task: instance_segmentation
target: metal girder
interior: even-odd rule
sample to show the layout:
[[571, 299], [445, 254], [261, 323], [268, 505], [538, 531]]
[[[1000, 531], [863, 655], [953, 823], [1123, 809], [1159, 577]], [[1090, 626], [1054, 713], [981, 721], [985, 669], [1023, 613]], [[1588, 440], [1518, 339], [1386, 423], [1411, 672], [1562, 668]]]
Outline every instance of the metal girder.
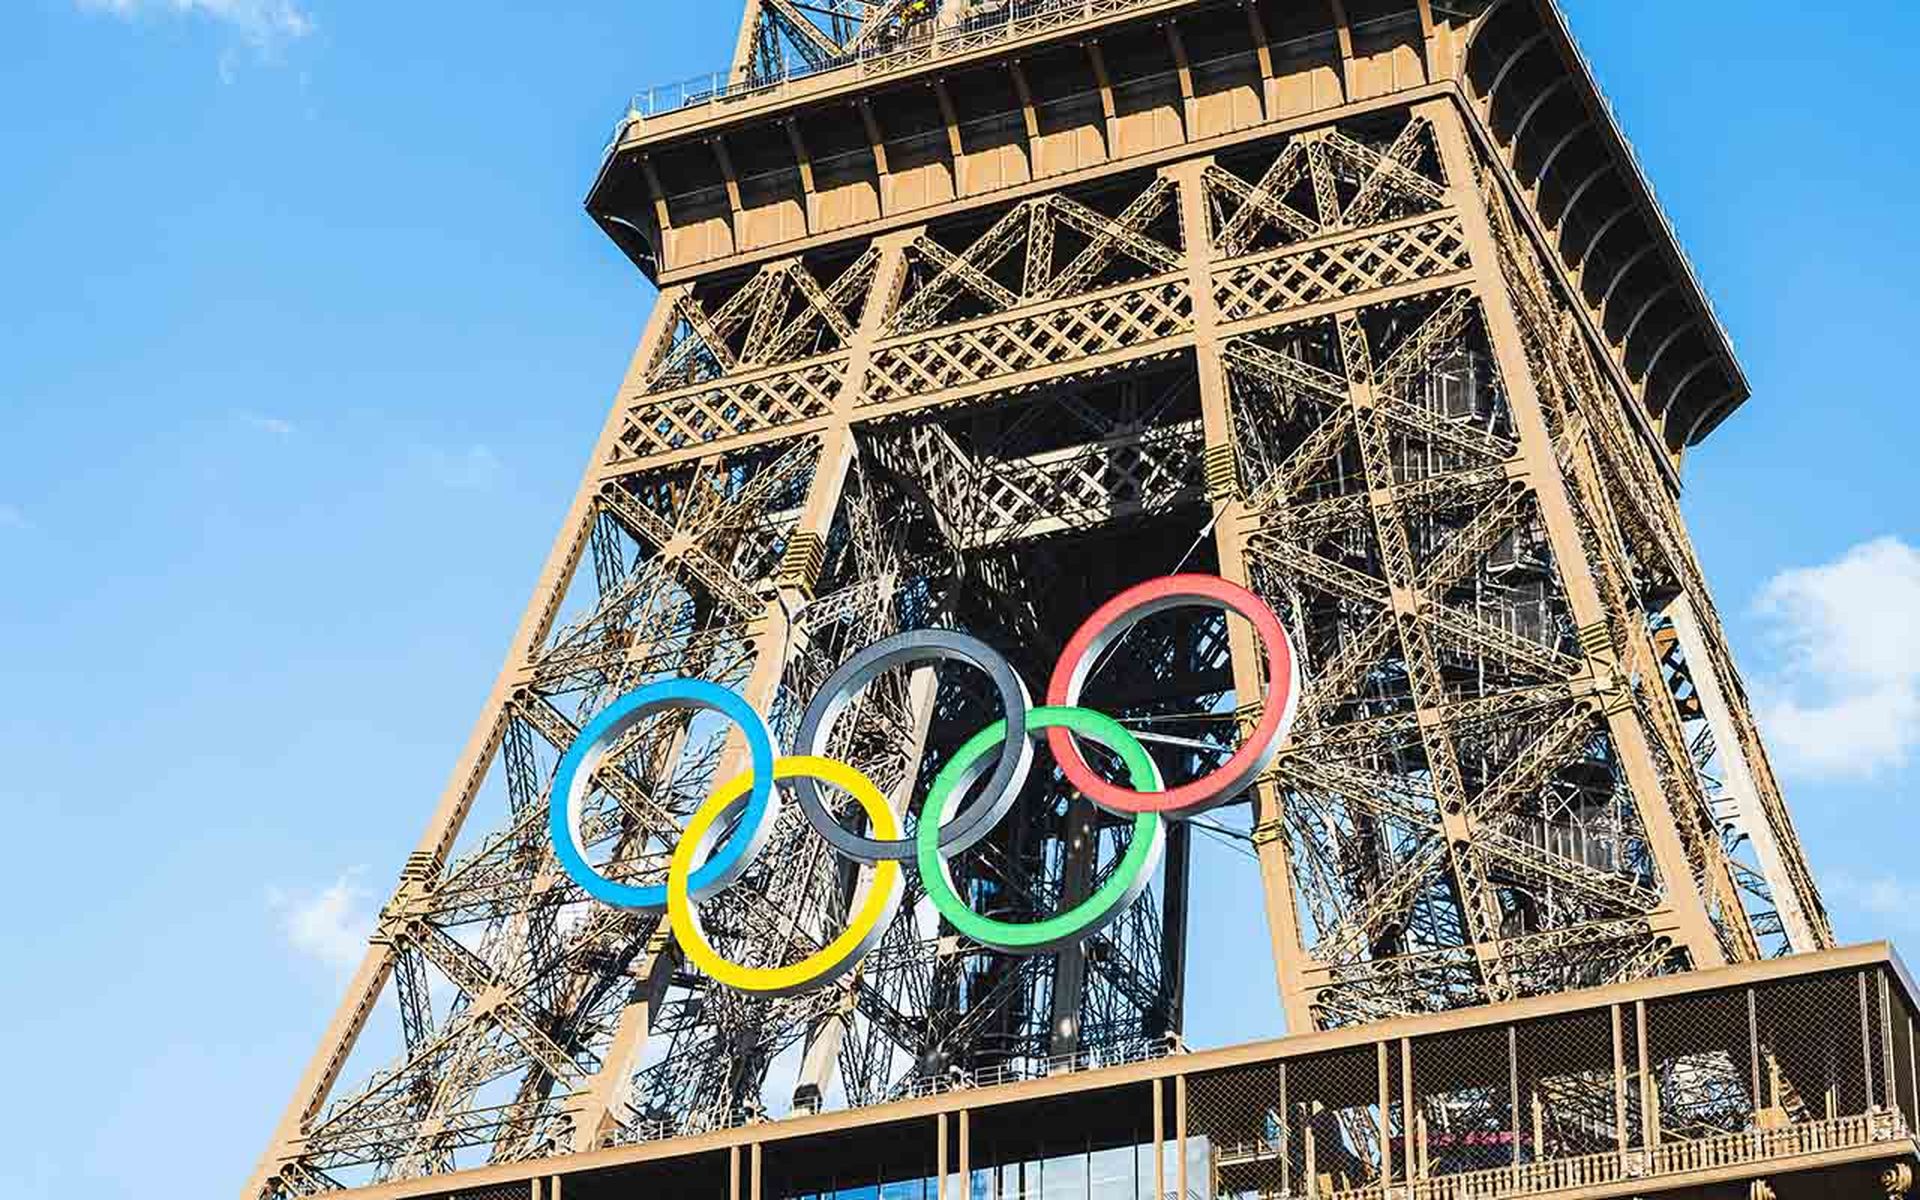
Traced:
[[1176, 190], [1171, 181], [1164, 178], [1156, 179], [1116, 217], [1108, 218], [1062, 196], [1055, 196], [1051, 208], [1059, 219], [1074, 225], [1093, 239], [1057, 276], [1036, 292], [1030, 289], [1029, 294], [1041, 299], [1055, 299], [1081, 291], [1108, 262], [1116, 245], [1129, 251], [1140, 261], [1169, 271], [1180, 263], [1180, 255], [1143, 234], [1174, 200]]
[[1230, 172], [1211, 167], [1206, 174], [1207, 184], [1223, 189], [1240, 199], [1241, 207], [1215, 237], [1215, 246], [1222, 257], [1234, 257], [1245, 252], [1250, 237], [1257, 229], [1257, 217], [1283, 225], [1298, 238], [1314, 237], [1322, 231], [1320, 224], [1286, 205], [1282, 198], [1300, 183], [1310, 169], [1305, 142], [1290, 141], [1256, 184], [1249, 185]]
[[[664, 295], [471, 749], [381, 923], [380, 939], [255, 1181], [251, 1200], [318, 1193], [356, 1169], [386, 1180], [440, 1173], [471, 1150], [496, 1163], [719, 1126], [760, 1110], [775, 1059], [799, 1052], [818, 1092], [870, 1104], [938, 1088], [949, 1067], [978, 1078], [1041, 1072], [1066, 1018], [1081, 1050], [1178, 1028], [1181, 897], [1153, 896], [1077, 956], [1005, 960], [921, 919], [914, 894], [848, 987], [779, 1001], [740, 996], [687, 969], [654, 919], [586, 909], [544, 844], [544, 792], [554, 761], [602, 706], [641, 680], [667, 674], [725, 678], [780, 725], [853, 648], [906, 627], [980, 627], [1038, 676], [1084, 611], [1098, 571], [1208, 566], [1263, 593], [1294, 634], [1304, 688], [1293, 740], [1251, 792], [1254, 859], [1267, 895], [1281, 994], [1296, 1023], [1376, 1020], [1703, 962], [1688, 913], [1711, 906], [1729, 954], [1752, 955], [1769, 920], [1798, 948], [1832, 938], [1678, 515], [1620, 394], [1577, 336], [1566, 272], [1531, 247], [1465, 144], [1451, 100], [1425, 102], [1388, 131], [1386, 114], [1278, 139], [1256, 184], [1203, 157], [1169, 164], [1118, 206], [1079, 183], [1007, 204], [960, 250], [949, 227], [903, 229], [758, 265], [745, 250]], [[1266, 698], [1260, 647], [1231, 621], [1149, 632], [1101, 680], [1110, 701], [1184, 771]], [[669, 722], [639, 731], [597, 774], [581, 833], [613, 871], [654, 870], [688, 805], [744, 763], [726, 738]], [[710, 931], [729, 955], [769, 963], [809, 952], [837, 927], [851, 877], [793, 820], [752, 881], [704, 903]], [[833, 748], [909, 807], [917, 785], [986, 714], [966, 688], [929, 673], [877, 682], [840, 717]], [[1111, 822], [1070, 819], [1075, 798], [1046, 778], [1005, 831], [955, 870], [1038, 912], [1089, 884], [1123, 835]], [[872, 47], [907, 9], [894, 2], [837, 15], [829, 33], [792, 0], [767, 1], [804, 53]], [[347, 1057], [386, 983], [401, 1056], [366, 1073]], [[1705, 767], [1731, 759], [1751, 861], [1722, 844]], [[1694, 609], [1684, 660], [1651, 645], [1643, 617], [1678, 591]], [[496, 766], [494, 830], [446, 862]], [[1678, 713], [1695, 681], [1716, 690], [1709, 718]], [[1445, 369], [1473, 360], [1465, 419]], [[1150, 722], [1217, 716], [1197, 737]], [[1627, 324], [1639, 339], [1660, 294]]]
[[763, 10], [763, 19], [770, 17], [777, 19], [779, 26], [808, 59], [809, 65], [817, 69], [840, 59], [846, 55], [847, 49], [814, 23], [789, 0], [760, 0]]

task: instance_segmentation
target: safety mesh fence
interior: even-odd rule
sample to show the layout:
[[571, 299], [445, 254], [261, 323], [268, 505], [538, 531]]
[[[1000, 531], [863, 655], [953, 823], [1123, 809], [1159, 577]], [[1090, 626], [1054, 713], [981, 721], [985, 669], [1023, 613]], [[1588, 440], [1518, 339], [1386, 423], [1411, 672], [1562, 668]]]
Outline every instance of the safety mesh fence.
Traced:
[[1371, 1047], [1295, 1059], [1287, 1065], [1288, 1174], [1297, 1181], [1294, 1192], [1320, 1196], [1368, 1187], [1379, 1179], [1382, 1153], [1379, 1077], [1377, 1051]]
[[448, 1197], [448, 1200], [528, 1200], [531, 1195], [531, 1185], [526, 1182], [500, 1184], [457, 1192]]
[[[1287, 1195], [1292, 1181], [1287, 1169], [1283, 1120], [1283, 1065], [1274, 1063], [1197, 1075], [1188, 1083], [1187, 1118], [1189, 1169], [1204, 1155], [1214, 1196], [1245, 1200]], [[1190, 1193], [1197, 1182], [1189, 1178]]]
[[[1294, 1052], [1283, 1043], [1271, 1057], [1225, 1063], [1123, 1088], [1096, 1104], [1091, 1093], [997, 1104], [991, 1086], [973, 1090], [970, 1177], [973, 1200], [1056, 1200], [1069, 1194], [1166, 1200], [1370, 1200], [1412, 1200], [1483, 1200], [1588, 1187], [1863, 1146], [1895, 1137], [1920, 1116], [1920, 1014], [1897, 971], [1875, 965], [1774, 978], [1708, 991], [1647, 996], [1513, 1019], [1421, 1027], [1339, 1046], [1330, 1033]], [[778, 1200], [838, 1196], [850, 1188], [878, 1188], [884, 1200], [932, 1200], [942, 1171], [931, 1125], [911, 1121], [769, 1144], [763, 1193]], [[526, 1184], [451, 1191], [446, 1200], [523, 1200]], [[588, 1185], [579, 1200], [600, 1200]]]
[[1920, 1128], [1920, 1113], [1916, 1112], [1917, 1098], [1920, 1093], [1920, 1042], [1916, 1041], [1917, 1017], [1914, 1007], [1905, 999], [1904, 991], [1889, 972], [1881, 972], [1879, 979], [1881, 989], [1888, 1002], [1887, 1039], [1889, 1056], [1888, 1073], [1891, 1078], [1893, 1105], [1903, 1116], [1909, 1129]]
[[1612, 1011], [1593, 1010], [1518, 1025], [1515, 1036], [1522, 1161], [1531, 1162], [1590, 1154], [1617, 1147], [1617, 1121]]
[[1803, 977], [1756, 989], [1754, 1007], [1760, 1096], [1770, 1124], [1801, 1123], [1866, 1113], [1873, 1105], [1871, 1082], [1874, 1039], [1866, 1035], [1873, 1021], [1857, 973]]
[[1428, 1176], [1444, 1176], [1508, 1166], [1516, 1162], [1512, 1059], [1509, 1034], [1504, 1027], [1413, 1040], [1411, 1054], [1415, 1116], [1413, 1133], [1414, 1165]]
[[1674, 998], [1649, 1003], [1647, 1016], [1649, 1063], [1663, 1138], [1698, 1139], [1750, 1128], [1755, 1110], [1751, 1085], [1748, 995], [1743, 991]]

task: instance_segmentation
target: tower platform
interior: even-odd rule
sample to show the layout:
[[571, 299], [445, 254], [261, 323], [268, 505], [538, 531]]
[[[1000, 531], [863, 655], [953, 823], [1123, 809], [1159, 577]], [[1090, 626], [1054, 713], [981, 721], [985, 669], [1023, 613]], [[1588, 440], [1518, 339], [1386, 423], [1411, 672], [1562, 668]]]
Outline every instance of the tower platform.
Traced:
[[[1749, 393], [1731, 347], [1555, 4], [1536, 0], [751, 0], [729, 68], [635, 102], [606, 152], [587, 209], [660, 292], [494, 688], [244, 1196], [550, 1200], [609, 1197], [1434, 1200], [1771, 1188], [1778, 1194], [1909, 1181], [1914, 1094], [1911, 986], [1886, 947], [1839, 951], [1678, 506], [1684, 459]], [[1049, 679], [1137, 747], [1142, 791], [1205, 795], [1150, 829], [1054, 758], [1001, 789], [991, 825], [874, 908], [854, 822], [919, 827], [940, 775]], [[831, 756], [872, 783], [873, 807], [770, 822], [695, 900], [708, 933], [624, 895], [664, 895], [684, 830], [777, 750]], [[1284, 1019], [1287, 1041], [1187, 1054], [1188, 1004], [1222, 964], [1188, 954], [1194, 915], [1233, 963], [1273, 982], [1230, 997]], [[1064, 674], [1090, 615], [1173, 578], [1181, 587]], [[861, 654], [964, 635], [983, 653], [853, 670]], [[733, 703], [725, 722], [635, 699], [662, 679]], [[1105, 896], [1101, 919], [1012, 947], [977, 930], [1048, 924]], [[836, 969], [814, 988], [734, 986], [823, 957]], [[1200, 577], [1239, 598], [1222, 611], [1179, 589]]]
[[959, 1075], [892, 1103], [859, 1110], [765, 1120], [743, 1112], [729, 1126], [568, 1156], [355, 1190], [355, 1200], [1011, 1200], [1508, 1200], [1670, 1197], [1760, 1200], [1900, 1200], [1917, 1169], [1916, 989], [1891, 947], [1876, 944], [1336, 1032], [1307, 1034], [1200, 1053], [1173, 1043], [1062, 1058], [1031, 1077], [977, 1078]]

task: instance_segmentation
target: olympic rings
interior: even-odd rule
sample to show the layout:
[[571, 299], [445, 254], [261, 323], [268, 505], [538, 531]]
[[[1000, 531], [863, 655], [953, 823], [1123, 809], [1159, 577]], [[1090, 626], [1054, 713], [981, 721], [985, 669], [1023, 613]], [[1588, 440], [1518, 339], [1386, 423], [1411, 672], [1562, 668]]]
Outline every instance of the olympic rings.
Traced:
[[[833, 982], [859, 961], [884, 932], [903, 894], [903, 869], [897, 861], [875, 863], [864, 895], [857, 901], [846, 929], [824, 948], [798, 962], [774, 968], [751, 968], [723, 958], [708, 942], [688, 884], [694, 874], [693, 863], [704, 856], [718, 838], [726, 818], [752, 802], [741, 798], [760, 777], [745, 773], [723, 785], [693, 814], [670, 860], [667, 887], [667, 912], [671, 929], [688, 960], [714, 980], [736, 990], [772, 996], [791, 995]], [[882, 837], [898, 837], [898, 824], [885, 796], [863, 773], [844, 763], [811, 755], [778, 758], [773, 771], [774, 779], [819, 780], [852, 794]]]
[[[1213, 576], [1178, 575], [1133, 587], [1100, 607], [1072, 637], [1051, 677], [1044, 707], [1035, 707], [1017, 670], [987, 644], [957, 631], [916, 631], [895, 636], [859, 652], [835, 671], [801, 715], [793, 756], [779, 757], [769, 725], [741, 696], [715, 683], [690, 679], [658, 680], [620, 698], [583, 728], [558, 765], [549, 800], [549, 830], [560, 867], [592, 898], [620, 907], [664, 914], [687, 959], [716, 981], [740, 991], [779, 996], [804, 992], [846, 975], [883, 934], [902, 903], [905, 861], [911, 858], [936, 909], [951, 926], [981, 945], [1020, 956], [1047, 952], [1079, 942], [1118, 918], [1147, 888], [1163, 852], [1166, 824], [1234, 799], [1271, 763], [1292, 724], [1300, 690], [1294, 649], [1278, 617], [1254, 594]], [[1113, 717], [1078, 706], [1087, 679], [1132, 625], [1159, 612], [1192, 604], [1218, 608], [1251, 621], [1267, 658], [1267, 697], [1259, 723], [1223, 766], [1203, 778], [1169, 790], [1141, 740]], [[581, 820], [593, 776], [624, 735], [650, 716], [679, 707], [713, 712], [741, 728], [750, 768], [718, 787], [693, 814], [671, 854], [665, 884], [641, 886], [613, 881], [588, 864]], [[954, 885], [948, 861], [985, 838], [1015, 805], [1031, 772], [1034, 736], [1042, 731], [1067, 781], [1101, 809], [1132, 818], [1132, 836], [1119, 862], [1093, 894], [1064, 912], [1030, 922], [1008, 922], [973, 910]], [[901, 817], [872, 780], [852, 766], [822, 756], [835, 722], [859, 692], [885, 670], [929, 660], [963, 662], [990, 676], [1006, 715], [965, 742], [936, 775], [913, 837], [902, 837]], [[697, 905], [738, 881], [765, 850], [782, 810], [778, 781], [789, 781], [811, 826], [838, 852], [871, 868], [843, 932], [801, 961], [776, 967], [751, 967], [726, 959], [706, 938]], [[1089, 738], [1120, 756], [1130, 789], [1099, 779], [1079, 752], [1075, 737]], [[820, 783], [850, 794], [862, 810], [870, 837], [841, 825], [819, 794]]]
[[1056, 665], [1046, 696], [1051, 706], [1077, 706], [1084, 684], [1105, 653], [1137, 622], [1168, 609], [1201, 604], [1239, 615], [1252, 622], [1266, 650], [1269, 692], [1259, 723], [1237, 752], [1213, 773], [1168, 791], [1147, 795], [1115, 786], [1099, 778], [1085, 762], [1066, 727], [1049, 728], [1048, 745], [1069, 782], [1096, 805], [1121, 815], [1149, 811], [1175, 816], [1192, 815], [1234, 798], [1270, 765], [1294, 719], [1300, 690], [1297, 663], [1288, 634], [1273, 611], [1253, 593], [1215, 576], [1177, 575], [1144, 583], [1119, 594], [1096, 611], [1073, 636]]
[[643, 719], [669, 709], [688, 708], [710, 711], [730, 719], [744, 733], [750, 757], [752, 785], [744, 816], [731, 839], [687, 881], [692, 897], [708, 897], [732, 884], [762, 852], [779, 815], [780, 798], [773, 784], [776, 768], [773, 736], [764, 718], [739, 695], [713, 682], [676, 678], [649, 684], [620, 698], [584, 727], [557, 767], [550, 795], [549, 830], [558, 860], [567, 874], [593, 898], [618, 907], [658, 914], [668, 907], [667, 885], [636, 886], [607, 879], [587, 862], [579, 824], [592, 777], [615, 743]]
[[[945, 660], [966, 663], [988, 674], [997, 690], [1010, 728], [1025, 731], [1030, 700], [1024, 683], [1004, 657], [976, 638], [953, 631], [931, 630], [903, 633], [864, 649], [840, 667], [827, 681], [803, 713], [794, 742], [797, 754], [822, 755], [835, 720], [863, 687], [886, 670], [911, 662]], [[958, 854], [980, 841], [1007, 814], [1025, 784], [1032, 760], [1032, 743], [1022, 735], [1014, 749], [1000, 755], [986, 792], [961, 810], [956, 819], [940, 828], [939, 847], [944, 854]], [[914, 839], [874, 839], [860, 836], [841, 826], [827, 809], [812, 778], [797, 778], [793, 790], [814, 827], [842, 855], [866, 863], [914, 858]]]
[[[1032, 923], [1008, 923], [978, 914], [958, 895], [951, 878], [949, 861], [942, 853], [936, 833], [950, 805], [982, 773], [980, 759], [1003, 743], [1009, 728], [1004, 720], [986, 728], [963, 745], [936, 776], [916, 836], [917, 864], [926, 892], [938, 911], [960, 932], [987, 946], [1017, 955], [1039, 954], [1079, 942], [1108, 924], [1135, 901], [1148, 884], [1164, 847], [1164, 823], [1158, 813], [1143, 811], [1135, 816], [1130, 844], [1120, 863], [1093, 895], [1069, 911]], [[1068, 707], [1039, 707], [1029, 713], [1029, 733], [1067, 729], [1093, 740], [1120, 754], [1134, 787], [1147, 794], [1163, 787], [1157, 766], [1139, 741], [1115, 719], [1094, 711]]]

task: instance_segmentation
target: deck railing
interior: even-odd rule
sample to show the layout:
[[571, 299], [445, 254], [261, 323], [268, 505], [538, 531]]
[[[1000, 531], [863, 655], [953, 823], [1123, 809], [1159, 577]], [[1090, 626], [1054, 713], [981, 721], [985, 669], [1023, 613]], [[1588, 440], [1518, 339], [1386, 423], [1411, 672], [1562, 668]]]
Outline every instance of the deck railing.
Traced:
[[649, 88], [634, 95], [615, 132], [614, 145], [631, 124], [690, 108], [736, 102], [751, 98], [782, 94], [797, 83], [827, 75], [843, 75], [850, 79], [876, 78], [904, 71], [934, 60], [979, 50], [1037, 33], [1089, 22], [1128, 10], [1153, 6], [1165, 0], [1014, 0], [992, 11], [976, 14], [949, 24], [933, 19], [873, 39], [857, 53], [809, 62], [791, 62], [777, 75], [768, 77], [712, 72], [675, 83]]
[[[1825, 1152], [1860, 1148], [1911, 1135], [1902, 1114], [1883, 1110], [1770, 1129], [1755, 1129], [1701, 1139], [1668, 1142], [1656, 1147], [1611, 1151], [1419, 1179], [1383, 1187], [1377, 1183], [1356, 1188], [1274, 1194], [1267, 1200], [1501, 1200], [1579, 1190], [1633, 1180], [1644, 1180], [1760, 1164]], [[1267, 1140], [1219, 1149], [1214, 1160], [1216, 1167], [1241, 1167], [1282, 1153], [1279, 1143]]]

